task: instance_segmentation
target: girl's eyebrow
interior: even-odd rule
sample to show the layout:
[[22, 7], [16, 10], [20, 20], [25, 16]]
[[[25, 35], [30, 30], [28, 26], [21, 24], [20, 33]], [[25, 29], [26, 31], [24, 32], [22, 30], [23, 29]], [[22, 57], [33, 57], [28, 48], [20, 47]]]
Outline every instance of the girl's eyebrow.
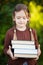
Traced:
[[26, 17], [24, 16], [16, 16], [21, 18], [22, 17]]
[[22, 16], [18, 16], [16, 17], [20, 17]]

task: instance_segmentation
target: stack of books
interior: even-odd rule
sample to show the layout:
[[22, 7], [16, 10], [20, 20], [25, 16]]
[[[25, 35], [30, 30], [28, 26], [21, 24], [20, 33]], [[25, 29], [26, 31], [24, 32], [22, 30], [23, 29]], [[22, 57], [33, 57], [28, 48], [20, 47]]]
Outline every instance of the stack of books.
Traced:
[[15, 41], [17, 40], [12, 40], [11, 43], [12, 45], [12, 49], [14, 49], [14, 55], [15, 57], [28, 58], [36, 58], [37, 56], [37, 48], [36, 50], [34, 41], [25, 41], [19, 40]]

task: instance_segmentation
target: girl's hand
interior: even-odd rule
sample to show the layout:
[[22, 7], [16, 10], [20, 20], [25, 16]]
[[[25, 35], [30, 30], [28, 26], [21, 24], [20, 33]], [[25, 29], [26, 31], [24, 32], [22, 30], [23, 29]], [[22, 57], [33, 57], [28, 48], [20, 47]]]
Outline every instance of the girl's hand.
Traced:
[[40, 56], [41, 55], [40, 44], [38, 47], [38, 56]]
[[38, 60], [39, 58], [39, 56], [36, 56], [38, 57], [34, 60]]
[[40, 55], [41, 55], [40, 44], [38, 47], [38, 51], [37, 58], [34, 60], [38, 60]]
[[11, 50], [11, 46], [10, 45], [8, 51], [7, 49], [7, 53], [13, 60], [13, 55]]
[[14, 56], [13, 60], [14, 59], [18, 59], [18, 58]]
[[7, 52], [7, 53], [12, 59], [13, 60], [18, 59], [14, 57], [12, 51], [11, 50], [11, 46], [9, 46], [9, 48]]

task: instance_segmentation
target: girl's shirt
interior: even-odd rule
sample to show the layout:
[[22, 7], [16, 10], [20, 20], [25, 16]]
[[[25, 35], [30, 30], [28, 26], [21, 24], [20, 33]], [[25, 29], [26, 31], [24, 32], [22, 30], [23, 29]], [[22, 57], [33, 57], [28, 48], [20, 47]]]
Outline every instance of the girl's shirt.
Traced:
[[[7, 31], [5, 38], [4, 48], [4, 52], [7, 56], [7, 51], [9, 47], [10, 44], [11, 46], [11, 40], [13, 40], [14, 32], [15, 27], [13, 27]], [[24, 31], [20, 31], [16, 29], [17, 40], [28, 40], [26, 41], [31, 40], [31, 37], [30, 28], [28, 28]], [[25, 60], [27, 59], [25, 59], [19, 58], [15, 61], [16, 60], [13, 61], [9, 56], [9, 58], [8, 65], [10, 63], [14, 63], [15, 62], [16, 63], [16, 61], [18, 62], [20, 63], [24, 61]], [[32, 29], [33, 34], [35, 42], [35, 47], [38, 48], [38, 43], [37, 36], [35, 30]], [[19, 60], [18, 61], [18, 59], [19, 59]]]

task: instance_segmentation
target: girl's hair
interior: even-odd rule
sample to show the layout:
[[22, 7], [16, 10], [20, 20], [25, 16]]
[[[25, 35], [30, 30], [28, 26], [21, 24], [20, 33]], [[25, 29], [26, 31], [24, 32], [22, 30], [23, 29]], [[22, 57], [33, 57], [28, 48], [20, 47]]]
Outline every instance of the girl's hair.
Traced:
[[[16, 17], [15, 16], [15, 12], [20, 12], [18, 11], [24, 10], [25, 12], [26, 15], [27, 13], [27, 17], [30, 17], [30, 13], [26, 5], [24, 4], [17, 4], [14, 8], [12, 15], [12, 18]], [[16, 24], [14, 20], [13, 19], [14, 22], [13, 23], [16, 27]]]
[[13, 16], [15, 16], [15, 10], [17, 12], [21, 10], [22, 10], [26, 11], [29, 15], [27, 16], [30, 16], [29, 11], [26, 5], [24, 4], [17, 4], [14, 9], [13, 12]]

